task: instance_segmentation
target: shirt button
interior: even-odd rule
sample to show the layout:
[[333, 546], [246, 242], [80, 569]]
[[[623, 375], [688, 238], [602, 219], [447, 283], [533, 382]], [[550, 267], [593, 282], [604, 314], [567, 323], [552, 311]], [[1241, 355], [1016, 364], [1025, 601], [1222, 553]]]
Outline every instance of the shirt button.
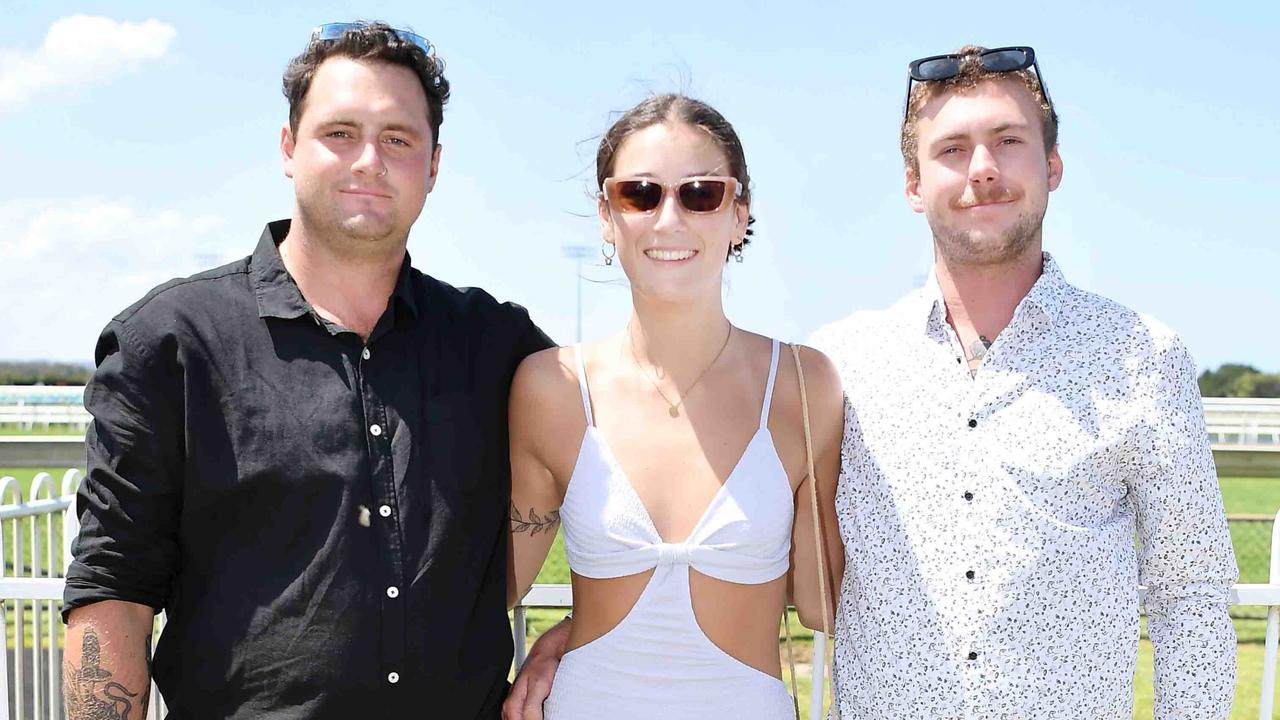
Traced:
[[383, 518], [388, 517], [392, 514], [392, 510], [389, 505], [382, 505], [379, 509], [379, 513]]
[[387, 588], [386, 593], [389, 598], [397, 598], [399, 594], [398, 587], [392, 586]]
[[391, 672], [387, 675], [387, 679], [389, 683], [394, 684], [398, 683], [399, 679], [399, 674], [396, 672]]
[[977, 660], [979, 654], [975, 651], [970, 651], [967, 656], [968, 660], [973, 661]]
[[362, 358], [365, 360], [369, 360], [371, 356], [370, 350], [367, 347], [362, 350]]
[[969, 428], [975, 428], [978, 424], [976, 419], [972, 418], [970, 418], [967, 423]]
[[976, 577], [976, 573], [972, 570], [968, 570], [965, 574], [967, 579], [972, 580]]
[[382, 429], [380, 425], [376, 424], [372, 424], [370, 427], [370, 433], [376, 437], [382, 435]]
[[971, 492], [967, 491], [962, 496], [964, 500], [968, 501], [972, 501], [975, 495]]

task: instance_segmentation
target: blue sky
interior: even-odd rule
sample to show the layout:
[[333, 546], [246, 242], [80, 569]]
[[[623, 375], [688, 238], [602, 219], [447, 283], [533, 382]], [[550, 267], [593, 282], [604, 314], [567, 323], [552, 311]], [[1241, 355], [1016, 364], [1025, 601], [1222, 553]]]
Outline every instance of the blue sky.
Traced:
[[[478, 285], [524, 306], [561, 343], [575, 339], [576, 265], [561, 257], [564, 244], [599, 245], [590, 187], [596, 139], [614, 116], [651, 92], [684, 91], [713, 103], [739, 128], [753, 179], [757, 234], [743, 264], [729, 263], [725, 304], [735, 324], [785, 339], [802, 340], [816, 327], [858, 309], [884, 307], [919, 282], [931, 265], [929, 228], [904, 201], [897, 133], [907, 61], [965, 44], [1034, 46], [1060, 115], [1064, 182], [1050, 200], [1044, 239], [1071, 281], [1158, 317], [1181, 333], [1202, 367], [1235, 360], [1280, 371], [1280, 239], [1275, 228], [1280, 101], [1273, 89], [1280, 12], [1273, 3], [1019, 3], [1001, 7], [961, 3], [689, 2], [609, 3], [239, 2], [6, 2], [0, 37], [0, 218], [0, 358], [91, 359], [95, 335], [110, 317], [157, 284], [249, 253], [265, 221], [289, 214], [293, 188], [281, 171], [276, 142], [288, 109], [279, 91], [281, 70], [320, 22], [370, 17], [413, 28], [436, 43], [455, 93], [444, 115], [441, 179], [409, 238], [417, 267], [456, 285]], [[629, 298], [621, 272], [592, 258], [583, 268], [583, 336], [611, 333], [625, 322]]]

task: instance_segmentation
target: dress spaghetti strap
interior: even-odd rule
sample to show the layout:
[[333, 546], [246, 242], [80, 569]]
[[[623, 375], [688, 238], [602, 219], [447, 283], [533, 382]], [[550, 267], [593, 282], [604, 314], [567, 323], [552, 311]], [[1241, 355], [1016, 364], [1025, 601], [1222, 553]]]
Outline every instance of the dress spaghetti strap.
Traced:
[[[574, 346], [576, 362], [577, 375], [586, 418], [586, 422], [589, 427], [594, 425], [586, 374], [581, 343]], [[775, 341], [774, 355], [775, 365], [777, 356], [777, 346]], [[770, 383], [772, 386], [772, 377]]]
[[771, 364], [762, 408], [760, 422], [760, 428], [766, 428], [774, 389], [777, 370], [779, 362], [779, 341], [776, 339], [772, 339], [772, 349]]

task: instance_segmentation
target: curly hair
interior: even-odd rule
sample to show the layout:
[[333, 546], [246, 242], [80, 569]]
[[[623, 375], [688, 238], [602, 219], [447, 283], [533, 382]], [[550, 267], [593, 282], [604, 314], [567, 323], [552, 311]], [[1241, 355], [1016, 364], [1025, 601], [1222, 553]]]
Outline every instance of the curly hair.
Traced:
[[444, 75], [444, 62], [433, 53], [429, 53], [415, 43], [400, 36], [394, 27], [382, 22], [358, 22], [335, 40], [311, 40], [303, 52], [289, 62], [283, 77], [283, 92], [289, 104], [289, 121], [291, 132], [296, 135], [306, 98], [316, 72], [324, 61], [333, 57], [344, 57], [361, 61], [375, 61], [408, 68], [413, 71], [420, 81], [426, 97], [434, 144], [439, 145], [439, 129], [442, 122], [443, 105], [449, 100], [450, 86]]

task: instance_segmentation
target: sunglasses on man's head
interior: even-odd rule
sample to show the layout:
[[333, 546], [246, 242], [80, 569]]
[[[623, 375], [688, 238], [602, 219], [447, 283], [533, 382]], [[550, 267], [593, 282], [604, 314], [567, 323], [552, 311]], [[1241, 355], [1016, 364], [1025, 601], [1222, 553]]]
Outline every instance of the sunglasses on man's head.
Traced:
[[[314, 29], [311, 36], [311, 41], [330, 41], [340, 39], [344, 33], [350, 30], [356, 30], [368, 27], [368, 23], [360, 22], [337, 22], [320, 25]], [[417, 46], [430, 56], [433, 52], [433, 47], [431, 43], [420, 35], [407, 30], [392, 28], [388, 32], [401, 40]]]
[[[1013, 46], [986, 50], [976, 54], [979, 63], [984, 70], [995, 73], [1014, 72], [1032, 68], [1036, 75], [1047, 104], [1052, 105], [1043, 77], [1039, 69], [1033, 48], [1026, 46]], [[971, 54], [945, 54], [918, 59], [909, 63], [909, 75], [906, 100], [904, 104], [904, 122], [909, 113], [911, 87], [913, 82], [943, 81], [960, 75], [962, 65], [966, 58], [976, 56]]]
[[696, 214], [714, 213], [726, 207], [731, 200], [741, 196], [741, 188], [736, 178], [724, 176], [699, 176], [684, 178], [673, 183], [663, 183], [652, 177], [612, 177], [605, 180], [604, 187], [605, 196], [610, 205], [623, 214], [653, 214], [662, 203], [667, 191], [674, 191], [679, 204], [685, 211]]

